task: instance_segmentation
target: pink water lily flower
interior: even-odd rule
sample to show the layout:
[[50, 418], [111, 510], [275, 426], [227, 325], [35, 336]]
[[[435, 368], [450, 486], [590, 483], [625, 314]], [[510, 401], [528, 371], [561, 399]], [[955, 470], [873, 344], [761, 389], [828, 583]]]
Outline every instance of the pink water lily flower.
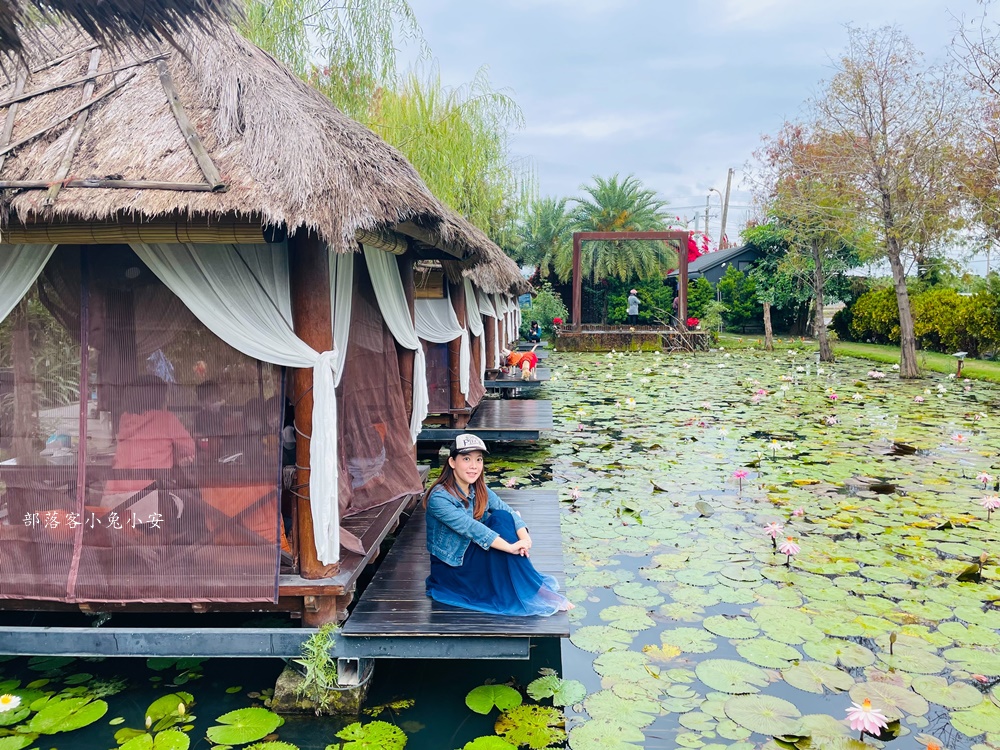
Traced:
[[792, 516], [797, 517], [802, 517], [806, 514], [804, 508], [800, 507], [792, 511]]
[[830, 393], [829, 395], [829, 399], [833, 401], [835, 401], [839, 399], [839, 398], [838, 394], [834, 393]]
[[876, 736], [888, 725], [887, 717], [880, 711], [872, 707], [870, 699], [866, 698], [861, 704], [852, 703], [852, 707], [846, 710], [851, 729]]
[[991, 514], [994, 510], [1000, 509], [1000, 497], [994, 495], [992, 496], [987, 496], [980, 501], [980, 505], [986, 509], [988, 513], [987, 520], [990, 520]]
[[777, 550], [777, 544], [776, 539], [781, 536], [784, 530], [784, 526], [778, 522], [773, 522], [765, 526], [765, 534], [772, 539], [772, 545], [773, 549]]
[[792, 537], [786, 537], [786, 539], [779, 547], [779, 551], [787, 556], [792, 556], [798, 554], [800, 551], [800, 547], [794, 542]]
[[505, 482], [505, 486], [508, 488], [514, 488], [516, 485], [516, 478], [514, 477], [509, 477]]
[[742, 489], [742, 481], [749, 476], [749, 472], [745, 469], [738, 469], [733, 472], [733, 478], [738, 480], [740, 492]]
[[983, 483], [984, 490], [988, 484], [993, 481], [993, 477], [989, 473], [983, 472], [977, 475], [977, 481]]
[[964, 434], [960, 433], [956, 433], [952, 435], [952, 440], [956, 443], [960, 444], [966, 442], [967, 438]]
[[914, 397], [914, 402], [917, 403], [923, 403], [925, 399], [923, 397], [918, 395]]
[[571, 492], [571, 497], [574, 501], [580, 499], [580, 492], [579, 488], [574, 488]]

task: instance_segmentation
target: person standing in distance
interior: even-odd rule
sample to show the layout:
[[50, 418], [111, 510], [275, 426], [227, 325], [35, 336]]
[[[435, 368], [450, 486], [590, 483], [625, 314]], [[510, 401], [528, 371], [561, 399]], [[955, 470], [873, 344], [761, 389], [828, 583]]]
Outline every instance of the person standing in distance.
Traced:
[[637, 289], [631, 289], [629, 294], [627, 311], [629, 324], [635, 326], [638, 322], [638, 316], [640, 300], [637, 296]]

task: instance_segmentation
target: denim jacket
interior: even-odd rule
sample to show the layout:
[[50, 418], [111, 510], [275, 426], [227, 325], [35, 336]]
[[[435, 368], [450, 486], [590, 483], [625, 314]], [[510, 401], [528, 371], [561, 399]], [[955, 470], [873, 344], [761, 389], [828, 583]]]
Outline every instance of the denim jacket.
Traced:
[[426, 518], [426, 541], [428, 552], [453, 568], [461, 566], [470, 541], [488, 550], [499, 534], [484, 524], [491, 510], [504, 510], [510, 513], [518, 530], [527, 526], [519, 515], [494, 492], [488, 489], [488, 505], [481, 522], [473, 519], [474, 488], [470, 487], [467, 506], [439, 484], [431, 493], [428, 499]]

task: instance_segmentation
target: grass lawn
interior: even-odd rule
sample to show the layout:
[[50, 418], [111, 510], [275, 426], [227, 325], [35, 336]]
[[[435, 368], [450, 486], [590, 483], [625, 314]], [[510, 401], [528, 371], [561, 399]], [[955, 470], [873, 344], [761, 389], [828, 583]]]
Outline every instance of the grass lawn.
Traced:
[[[900, 356], [899, 348], [892, 346], [839, 341], [832, 339], [834, 355], [855, 357], [888, 364], [898, 363]], [[987, 380], [1000, 383], [1000, 362], [966, 359], [962, 373], [964, 377]], [[956, 359], [950, 355], [932, 352], [917, 351], [920, 369], [944, 373], [954, 373], [956, 369]], [[727, 348], [745, 348], [762, 346], [763, 336], [744, 336], [723, 333], [719, 338], [719, 344]], [[808, 339], [803, 342], [799, 339], [775, 337], [775, 350], [783, 350], [791, 348], [816, 350], [819, 346], [812, 340]]]

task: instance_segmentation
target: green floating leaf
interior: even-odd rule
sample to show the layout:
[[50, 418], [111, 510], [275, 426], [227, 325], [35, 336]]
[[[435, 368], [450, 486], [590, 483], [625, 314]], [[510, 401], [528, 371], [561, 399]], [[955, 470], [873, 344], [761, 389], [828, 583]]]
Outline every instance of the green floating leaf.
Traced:
[[1000, 709], [990, 701], [984, 701], [972, 709], [954, 712], [951, 716], [951, 722], [954, 727], [967, 736], [973, 737], [983, 733], [1000, 733]]
[[760, 666], [770, 668], [787, 668], [795, 661], [801, 659], [801, 654], [793, 647], [783, 643], [766, 638], [753, 638], [755, 639], [741, 641], [735, 646], [738, 653], [749, 661]]
[[135, 736], [125, 742], [120, 746], [119, 750], [152, 750], [153, 746], [153, 736], [147, 732], [143, 732]]
[[156, 734], [153, 743], [153, 750], [187, 750], [190, 746], [190, 739], [188, 735], [177, 729], [167, 729]]
[[33, 671], [46, 672], [59, 670], [76, 660], [72, 657], [36, 656], [31, 658], [28, 663], [28, 669]]
[[805, 643], [802, 647], [806, 654], [819, 661], [834, 665], [839, 665], [849, 668], [865, 667], [875, 663], [876, 657], [872, 651], [861, 645], [837, 637], [828, 637], [818, 641]]
[[236, 710], [222, 715], [216, 719], [219, 725], [209, 727], [206, 734], [209, 740], [216, 744], [245, 744], [259, 740], [271, 733], [283, 723], [283, 718], [265, 708], [251, 707]]
[[168, 716], [181, 716], [179, 709], [183, 704], [185, 713], [194, 702], [193, 694], [183, 691], [179, 691], [162, 696], [150, 704], [146, 711], [146, 715], [155, 723]]
[[687, 653], [708, 653], [716, 649], [717, 645], [712, 635], [699, 628], [680, 627], [666, 630], [660, 636], [663, 644], [674, 646]]
[[748, 639], [759, 635], [760, 629], [757, 624], [747, 617], [737, 616], [714, 615], [704, 619], [702, 624], [706, 629], [714, 634], [725, 638], [736, 639]]
[[538, 701], [551, 697], [555, 706], [566, 706], [576, 704], [585, 698], [587, 693], [586, 688], [582, 683], [576, 680], [567, 680], [560, 678], [556, 675], [549, 675], [538, 678], [527, 685], [527, 693], [532, 699]]
[[632, 632], [639, 632], [652, 627], [655, 623], [649, 616], [645, 608], [635, 605], [615, 605], [604, 608], [599, 614], [601, 619], [610, 623], [612, 627]]
[[582, 706], [593, 719], [604, 719], [616, 721], [622, 724], [641, 728], [650, 725], [660, 713], [660, 705], [658, 701], [647, 698], [624, 698], [609, 690], [602, 690], [588, 696]]
[[938, 704], [951, 709], [968, 709], [976, 706], [984, 700], [984, 696], [976, 688], [969, 684], [961, 682], [955, 682], [949, 683], [945, 677], [922, 675], [914, 678], [912, 684], [912, 689], [930, 702]]
[[850, 691], [850, 697], [853, 702], [861, 704], [866, 698], [871, 700], [873, 705], [884, 713], [890, 721], [902, 718], [904, 714], [923, 716], [929, 709], [927, 701], [916, 693], [899, 686], [882, 682], [857, 683]]
[[[374, 721], [363, 725], [359, 722], [352, 723], [335, 735], [340, 738], [346, 740], [342, 750], [400, 750], [405, 747], [407, 740], [405, 733], [395, 725], [382, 721]], [[329, 745], [330, 750], [341, 750], [338, 746]]]
[[854, 678], [832, 665], [813, 661], [803, 661], [782, 671], [782, 677], [790, 684], [804, 691], [821, 694], [827, 689], [836, 692], [848, 690], [854, 685]]
[[125, 721], [124, 717], [115, 717], [109, 721], [109, 726], [117, 726], [123, 724]]
[[488, 714], [495, 706], [502, 711], [521, 705], [523, 699], [518, 691], [506, 685], [482, 685], [470, 691], [465, 698], [466, 705], [473, 711], [480, 714]]
[[228, 694], [233, 694], [238, 693], [242, 691], [242, 686], [233, 686], [226, 688], [225, 692]]
[[560, 726], [565, 722], [562, 713], [555, 708], [533, 705], [520, 705], [502, 713], [497, 720], [494, 728], [497, 734], [509, 742], [519, 747], [526, 746], [532, 750], [541, 750], [566, 740], [566, 733]]
[[769, 680], [767, 674], [762, 670], [744, 662], [726, 659], [709, 659], [699, 663], [695, 670], [698, 677], [706, 686], [724, 693], [735, 694], [755, 693], [768, 684]]
[[605, 720], [592, 720], [573, 728], [569, 734], [570, 746], [575, 750], [642, 750], [645, 737], [642, 731], [636, 727], [624, 726], [617, 722]]
[[580, 628], [571, 635], [570, 640], [574, 645], [582, 650], [600, 654], [614, 649], [627, 648], [635, 637], [620, 629], [608, 626], [585, 626]]
[[38, 735], [34, 734], [21, 734], [5, 737], [0, 737], [0, 750], [21, 750], [31, 745], [36, 740]]
[[475, 739], [465, 744], [462, 750], [517, 750], [517, 747], [496, 736], [483, 736]]
[[268, 741], [264, 742], [256, 743], [245, 748], [245, 750], [301, 750], [295, 745], [290, 743], [279, 741]]
[[86, 673], [77, 673], [65, 678], [64, 683], [67, 685], [78, 685], [83, 684], [93, 679], [93, 675]]
[[771, 736], [795, 733], [801, 712], [791, 703], [773, 696], [765, 695], [741, 695], [729, 699], [724, 706], [727, 717], [740, 726], [766, 736]]
[[48, 704], [32, 717], [28, 725], [29, 731], [40, 734], [51, 734], [74, 731], [97, 721], [105, 715], [108, 709], [107, 703], [102, 700], [92, 701], [87, 697], [71, 698]]

